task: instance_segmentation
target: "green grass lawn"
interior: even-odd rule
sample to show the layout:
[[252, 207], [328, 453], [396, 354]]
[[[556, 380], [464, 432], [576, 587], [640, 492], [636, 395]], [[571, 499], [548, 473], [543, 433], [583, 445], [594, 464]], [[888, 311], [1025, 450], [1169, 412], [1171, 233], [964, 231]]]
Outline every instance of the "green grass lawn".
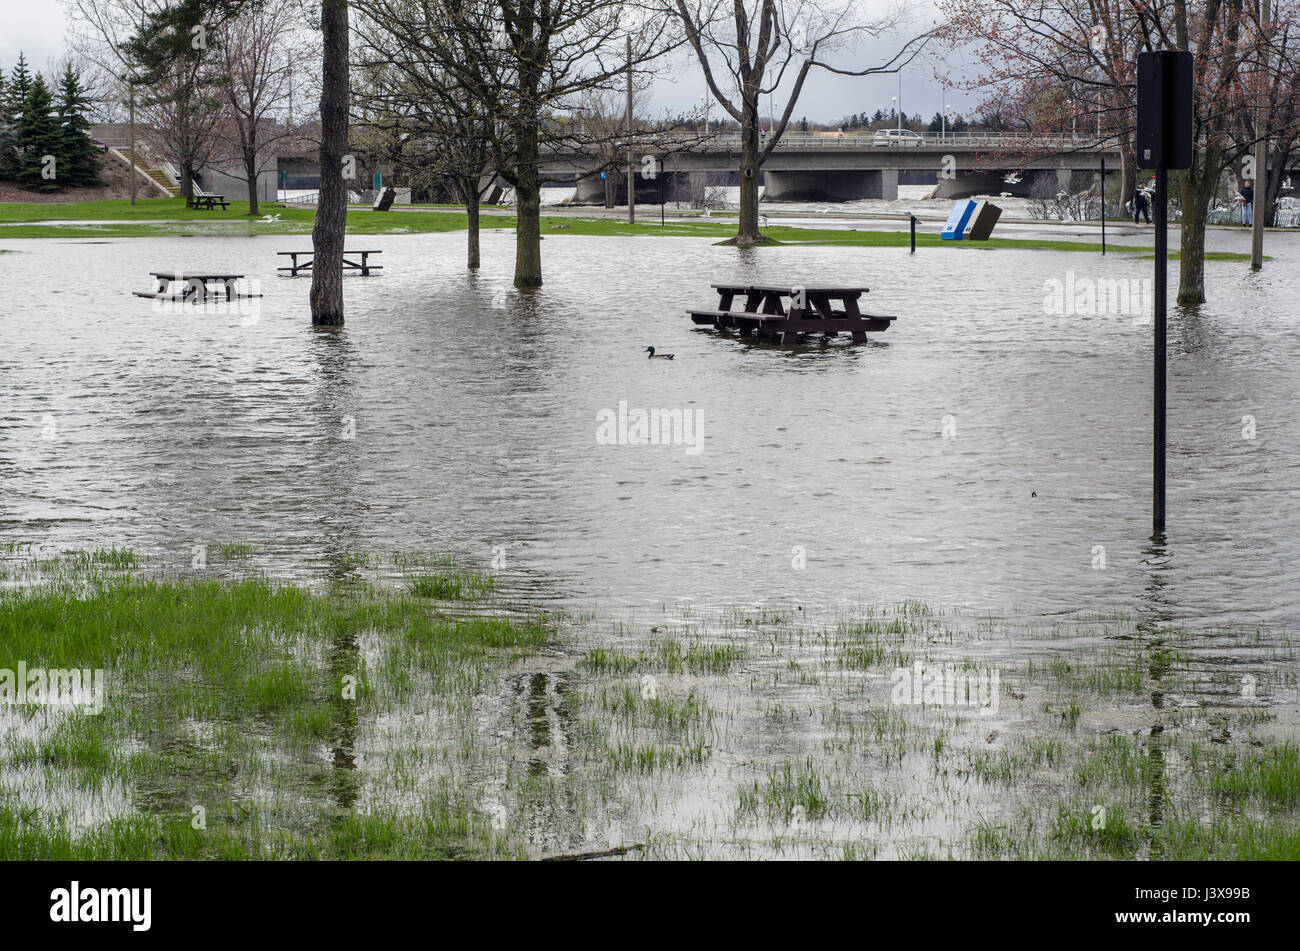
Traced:
[[[262, 212], [281, 216], [277, 222], [265, 222], [246, 213], [246, 204], [236, 202], [226, 210], [205, 211], [185, 208], [181, 198], [140, 200], [134, 207], [126, 200], [59, 204], [37, 203], [0, 203], [0, 238], [187, 236], [310, 235], [315, 215], [314, 208], [263, 203]], [[726, 239], [735, 234], [735, 224], [729, 221], [674, 222], [663, 226], [652, 220], [631, 224], [615, 219], [543, 216], [541, 224], [543, 236], [663, 236]], [[378, 214], [354, 205], [350, 212], [348, 230], [353, 235], [448, 232], [466, 228], [464, 213], [445, 205], [446, 210], [427, 210], [430, 206]], [[773, 225], [763, 232], [777, 244], [872, 247], [904, 247], [910, 242], [907, 231], [834, 230]], [[977, 244], [941, 241], [936, 233], [917, 234], [917, 246], [983, 250], [1006, 248], [1100, 252], [1100, 243], [1044, 239], [995, 239]], [[507, 214], [484, 214], [480, 225], [485, 230], [515, 227], [515, 216]], [[1140, 247], [1108, 244], [1108, 249], [1118, 252], [1151, 253]], [[1244, 255], [1215, 255], [1211, 259], [1244, 259]], [[51, 224], [50, 221], [73, 221], [85, 224]]]

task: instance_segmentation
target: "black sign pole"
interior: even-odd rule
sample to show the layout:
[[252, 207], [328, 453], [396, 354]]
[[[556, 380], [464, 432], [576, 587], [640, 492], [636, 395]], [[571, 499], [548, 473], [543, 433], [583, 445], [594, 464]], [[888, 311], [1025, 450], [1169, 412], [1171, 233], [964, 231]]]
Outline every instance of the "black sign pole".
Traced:
[[1166, 511], [1166, 315], [1167, 244], [1167, 170], [1161, 166], [1155, 172], [1155, 269], [1153, 293], [1154, 317], [1154, 395], [1153, 406], [1154, 428], [1153, 461], [1153, 531], [1160, 535], [1165, 531]]
[[1106, 174], [1105, 159], [1103, 154], [1100, 159], [1101, 187], [1100, 185], [1101, 199], [1101, 252], [1104, 257], [1106, 250]]
[[1153, 428], [1153, 532], [1163, 537], [1166, 524], [1167, 271], [1168, 267], [1168, 169], [1189, 169], [1193, 163], [1193, 56], [1185, 49], [1139, 52], [1137, 64], [1137, 167], [1155, 171], [1154, 215], [1155, 241], [1155, 268], [1153, 292], [1154, 357]]
[[659, 193], [661, 209], [661, 227], [664, 226], [665, 190], [664, 191], [665, 163], [661, 158], [660, 162], [659, 189]]

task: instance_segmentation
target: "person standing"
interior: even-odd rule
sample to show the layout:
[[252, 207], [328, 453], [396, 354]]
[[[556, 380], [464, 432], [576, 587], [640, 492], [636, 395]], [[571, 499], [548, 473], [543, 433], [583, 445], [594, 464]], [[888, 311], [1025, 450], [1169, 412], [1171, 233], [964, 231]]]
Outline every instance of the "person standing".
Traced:
[[1144, 215], [1148, 224], [1152, 223], [1149, 211], [1149, 202], [1145, 192], [1140, 189], [1136, 189], [1134, 193], [1134, 224], [1140, 224], [1139, 217]]
[[1253, 189], [1251, 179], [1246, 179], [1243, 184], [1240, 191], [1242, 199], [1242, 217], [1243, 225], [1248, 226], [1253, 226]]

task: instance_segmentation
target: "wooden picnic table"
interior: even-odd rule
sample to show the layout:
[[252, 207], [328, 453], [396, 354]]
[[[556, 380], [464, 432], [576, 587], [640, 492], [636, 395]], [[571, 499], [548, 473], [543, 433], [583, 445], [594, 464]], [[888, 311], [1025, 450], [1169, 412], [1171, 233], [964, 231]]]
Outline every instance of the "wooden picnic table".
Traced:
[[[759, 285], [724, 283], [711, 285], [719, 294], [719, 308], [714, 311], [690, 311], [693, 322], [699, 325], [711, 325], [720, 330], [737, 329], [741, 336], [762, 335], [779, 335], [781, 343], [794, 343], [800, 334], [820, 334], [834, 336], [842, 332], [850, 333], [854, 341], [864, 342], [866, 333], [886, 331], [897, 317], [862, 313], [858, 305], [859, 298], [870, 288], [820, 285]], [[744, 298], [743, 310], [733, 309], [736, 298]]]
[[[238, 297], [261, 297], [261, 294], [238, 294], [236, 284], [245, 275], [222, 272], [192, 271], [166, 271], [150, 272], [156, 283], [155, 292], [133, 292], [135, 296], [162, 300], [203, 301], [224, 291], [225, 298], [229, 300]], [[172, 283], [180, 285], [179, 293], [173, 292], [171, 288]], [[208, 285], [216, 285], [211, 290]]]
[[[344, 270], [358, 270], [362, 276], [369, 276], [372, 271], [383, 270], [383, 265], [369, 264], [368, 259], [369, 255], [383, 253], [378, 250], [359, 250], [355, 251], [344, 251], [343, 264]], [[291, 257], [291, 264], [287, 266], [280, 266], [277, 270], [290, 272], [290, 277], [297, 276], [300, 271], [311, 271], [315, 251], [281, 251], [276, 254]], [[298, 260], [299, 256], [307, 256], [306, 262], [300, 264]], [[349, 260], [349, 256], [355, 257], [360, 256], [360, 261]]]
[[192, 198], [194, 208], [206, 210], [214, 210], [217, 204], [224, 210], [231, 204], [221, 195], [197, 195]]

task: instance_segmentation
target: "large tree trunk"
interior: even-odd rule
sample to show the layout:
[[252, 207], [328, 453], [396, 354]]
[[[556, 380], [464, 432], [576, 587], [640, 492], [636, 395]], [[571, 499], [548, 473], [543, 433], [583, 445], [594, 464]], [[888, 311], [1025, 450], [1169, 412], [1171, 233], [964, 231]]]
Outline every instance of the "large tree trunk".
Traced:
[[259, 214], [257, 188], [257, 181], [258, 175], [256, 123], [256, 117], [250, 115], [250, 129], [246, 144], [243, 149], [243, 155], [249, 191], [249, 216], [255, 216]]
[[516, 209], [517, 223], [516, 261], [514, 283], [518, 287], [536, 287], [542, 285], [540, 241], [540, 182], [538, 124], [534, 121], [526, 121], [516, 130], [518, 160], [515, 172]]
[[1124, 135], [1121, 142], [1121, 166], [1122, 170], [1121, 191], [1119, 199], [1122, 208], [1134, 199], [1138, 176], [1136, 165], [1136, 156], [1131, 135]]
[[249, 200], [249, 216], [257, 216], [259, 212], [257, 189], [258, 177], [256, 155], [245, 154], [245, 169]]
[[1222, 169], [1219, 150], [1211, 145], [1194, 153], [1193, 167], [1180, 175], [1182, 220], [1181, 225], [1179, 284], [1177, 303], [1183, 306], [1196, 306], [1205, 301], [1204, 284], [1204, 262], [1206, 225], [1209, 204], [1217, 181]]
[[1278, 199], [1281, 197], [1281, 190], [1291, 155], [1291, 151], [1287, 150], [1274, 155], [1272, 162], [1268, 164], [1266, 171], [1266, 193], [1263, 204], [1257, 208], [1257, 214], [1261, 209], [1265, 216], [1264, 220], [1266, 227], [1274, 224]]
[[467, 268], [477, 270], [480, 266], [480, 200], [477, 179], [457, 180], [456, 186], [467, 212]]
[[759, 178], [761, 169], [758, 159], [759, 142], [758, 137], [757, 101], [744, 105], [741, 135], [741, 155], [738, 233], [732, 243], [738, 246], [746, 246], [758, 243], [762, 240], [758, 230], [758, 200]]
[[347, 196], [342, 173], [342, 162], [348, 146], [348, 67], [349, 45], [347, 0], [322, 0], [321, 17], [323, 36], [323, 81], [320, 106], [322, 135], [320, 154], [320, 196], [313, 229], [313, 258], [310, 303], [312, 324], [318, 326], [341, 326], [344, 322], [342, 283], [342, 262], [346, 226]]
[[194, 203], [193, 182], [193, 174], [194, 158], [192, 154], [180, 155], [180, 167], [179, 172], [181, 180], [180, 185], [181, 195], [187, 208], [192, 207]]

